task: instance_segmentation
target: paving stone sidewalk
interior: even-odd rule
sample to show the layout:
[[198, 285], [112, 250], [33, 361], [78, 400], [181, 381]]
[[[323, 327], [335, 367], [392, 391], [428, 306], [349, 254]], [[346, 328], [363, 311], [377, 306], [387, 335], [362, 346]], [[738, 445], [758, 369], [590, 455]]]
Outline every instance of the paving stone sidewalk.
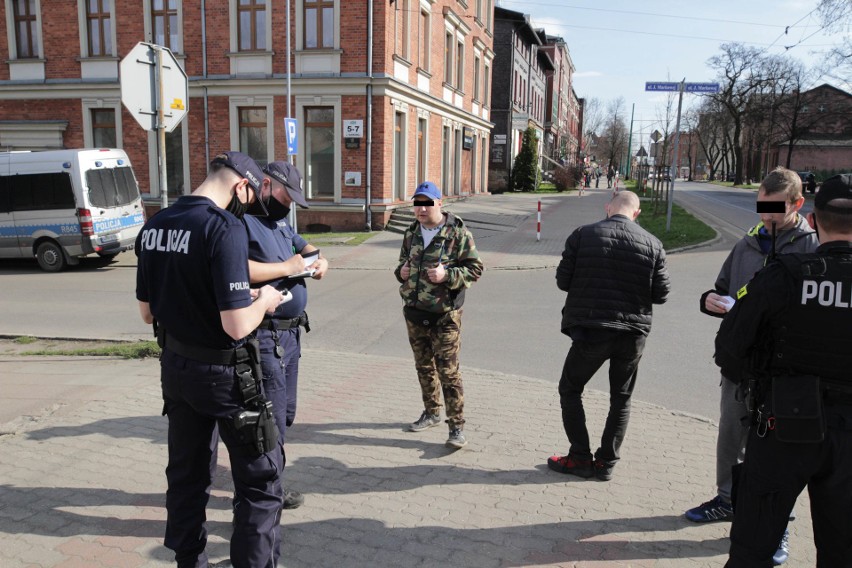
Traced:
[[[548, 471], [545, 462], [548, 455], [567, 451], [554, 384], [534, 379], [464, 368], [468, 447], [454, 453], [443, 446], [448, 432], [443, 425], [420, 433], [406, 433], [402, 427], [420, 414], [419, 392], [412, 362], [408, 359], [310, 350], [303, 353], [298, 418], [288, 437], [287, 486], [305, 493], [307, 504], [283, 517], [283, 567], [398, 567], [421, 566], [476, 567], [566, 566], [575, 567], [646, 567], [723, 566], [730, 524], [694, 525], [681, 517], [684, 510], [712, 496], [715, 424], [635, 401], [630, 426], [612, 482], [585, 480]], [[0, 360], [0, 373], [34, 373], [45, 378], [45, 389], [52, 373], [121, 376], [121, 386], [104, 393], [90, 393], [86, 402], [54, 407], [17, 423], [0, 425], [0, 563], [4, 568], [43, 567], [169, 567], [172, 553], [163, 548], [166, 420], [162, 417], [157, 360], [129, 361], [107, 358], [43, 358], [5, 357]], [[231, 486], [225, 449], [220, 445], [220, 466], [208, 511], [211, 536], [208, 548], [212, 561], [227, 557]], [[816, 565], [806, 498], [800, 499], [798, 520], [792, 524], [793, 567]], [[591, 390], [585, 397], [592, 438], [600, 434], [607, 406], [607, 394]]]

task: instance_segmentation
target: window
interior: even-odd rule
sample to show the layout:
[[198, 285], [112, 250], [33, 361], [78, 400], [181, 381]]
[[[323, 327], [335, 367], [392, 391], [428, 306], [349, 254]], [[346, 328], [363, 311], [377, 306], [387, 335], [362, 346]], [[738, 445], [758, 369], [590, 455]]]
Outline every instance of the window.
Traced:
[[93, 146], [97, 148], [114, 148], [117, 146], [116, 117], [116, 112], [114, 108], [92, 109], [91, 114], [92, 136]]
[[399, 7], [397, 12], [401, 19], [401, 45], [397, 52], [401, 56], [406, 60], [410, 60], [410, 14], [410, 0], [404, 0], [401, 2], [396, 2], [395, 5]]
[[425, 181], [426, 181], [426, 159], [427, 137], [427, 119], [423, 118], [418, 118], [416, 149], [416, 184], [418, 185]]
[[240, 107], [238, 111], [239, 113], [239, 150], [251, 157], [261, 166], [265, 165], [268, 161], [267, 140], [267, 111], [266, 107]]
[[153, 43], [167, 47], [173, 51], [177, 51], [179, 46], [178, 39], [179, 35], [178, 12], [177, 0], [151, 0], [151, 14]]
[[474, 59], [473, 76], [473, 100], [478, 101], [480, 100], [480, 58], [476, 55]]
[[451, 131], [450, 127], [444, 125], [443, 129], [442, 148], [442, 190], [446, 193], [449, 188], [450, 178], [450, 173]]
[[86, 12], [88, 43], [88, 55], [92, 57], [112, 55], [112, 43], [111, 20], [109, 0], [87, 0], [86, 5]]
[[482, 101], [485, 106], [490, 106], [490, 67], [487, 62], [484, 66], [484, 70], [482, 75], [483, 83], [483, 96]]
[[475, 18], [480, 21], [482, 21], [482, 16], [483, 0], [476, 0], [475, 5]]
[[334, 44], [334, 2], [329, 0], [304, 0], [304, 13], [305, 31], [304, 35], [305, 49], [311, 49], [332, 48]]
[[445, 35], [445, 47], [444, 70], [444, 83], [452, 86], [453, 80], [453, 51], [454, 41], [453, 34], [448, 31]]
[[173, 131], [166, 133], [166, 168], [168, 195], [170, 197], [177, 197], [185, 194], [183, 148], [183, 124], [179, 124]]
[[72, 187], [70, 175], [66, 173], [49, 173], [45, 174], [30, 174], [9, 176], [5, 178], [8, 182], [11, 193], [11, 210], [18, 211], [64, 209], [72, 209], [76, 207]]
[[334, 107], [305, 107], [305, 161], [306, 167], [304, 187], [308, 198], [334, 198], [335, 185], [334, 181], [335, 171], [334, 161], [335, 157], [334, 113]]
[[265, 50], [267, 46], [266, 31], [266, 0], [239, 0], [237, 8], [238, 28], [238, 41], [239, 51], [258, 51]]
[[37, 58], [38, 34], [36, 7], [35, 0], [13, 0], [15, 32], [15, 36], [17, 53], [17, 58]]
[[456, 61], [456, 87], [460, 90], [464, 90], [464, 44], [461, 40], [457, 42]]
[[127, 166], [90, 170], [86, 171], [86, 184], [89, 189], [89, 200], [94, 207], [117, 207], [129, 204], [139, 197], [138, 185], [131, 168]]
[[430, 66], [430, 39], [431, 35], [430, 20], [430, 12], [421, 8], [420, 15], [420, 26], [419, 30], [420, 36], [419, 46], [418, 64], [421, 69], [428, 71]]
[[400, 200], [404, 200], [406, 196], [405, 179], [406, 158], [405, 153], [406, 142], [405, 137], [405, 114], [401, 112], [394, 112], [394, 127], [393, 180], [393, 195]]

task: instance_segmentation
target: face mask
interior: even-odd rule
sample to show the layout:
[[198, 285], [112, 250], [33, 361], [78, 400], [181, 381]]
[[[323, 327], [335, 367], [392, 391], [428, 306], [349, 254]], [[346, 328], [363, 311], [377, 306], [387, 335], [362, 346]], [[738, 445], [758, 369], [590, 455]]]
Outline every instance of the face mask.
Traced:
[[278, 221], [288, 216], [290, 211], [290, 207], [284, 205], [274, 197], [270, 196], [268, 203], [265, 204], [268, 211], [268, 218], [273, 221]]
[[228, 211], [238, 218], [241, 219], [245, 214], [248, 208], [248, 203], [243, 203], [239, 200], [236, 190], [233, 196], [226, 209]]

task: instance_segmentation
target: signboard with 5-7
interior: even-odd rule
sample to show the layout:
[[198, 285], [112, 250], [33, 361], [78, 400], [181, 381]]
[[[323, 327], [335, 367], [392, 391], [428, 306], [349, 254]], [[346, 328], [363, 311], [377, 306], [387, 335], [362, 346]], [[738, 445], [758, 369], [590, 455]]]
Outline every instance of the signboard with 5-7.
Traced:
[[344, 138], [362, 138], [364, 129], [363, 128], [363, 120], [343, 120], [343, 134]]

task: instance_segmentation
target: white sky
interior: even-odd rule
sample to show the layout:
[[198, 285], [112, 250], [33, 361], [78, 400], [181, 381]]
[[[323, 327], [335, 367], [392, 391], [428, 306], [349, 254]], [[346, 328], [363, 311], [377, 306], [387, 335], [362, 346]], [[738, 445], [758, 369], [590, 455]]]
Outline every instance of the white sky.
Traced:
[[[821, 31], [816, 11], [817, 0], [629, 0], [498, 0], [501, 7], [530, 15], [534, 28], [543, 27], [547, 34], [564, 37], [576, 69], [574, 83], [578, 98], [599, 98], [605, 103], [620, 96], [624, 96], [629, 122], [631, 105], [635, 103], [633, 148], [635, 152], [639, 130], [646, 139], [662, 111], [666, 94], [645, 92], [645, 81], [710, 82], [715, 78], [705, 61], [720, 52], [719, 47], [722, 43], [738, 41], [777, 54], [786, 53], [811, 66], [821, 59], [817, 53], [841, 41], [842, 36]], [[684, 109], [699, 97], [684, 94]]]

